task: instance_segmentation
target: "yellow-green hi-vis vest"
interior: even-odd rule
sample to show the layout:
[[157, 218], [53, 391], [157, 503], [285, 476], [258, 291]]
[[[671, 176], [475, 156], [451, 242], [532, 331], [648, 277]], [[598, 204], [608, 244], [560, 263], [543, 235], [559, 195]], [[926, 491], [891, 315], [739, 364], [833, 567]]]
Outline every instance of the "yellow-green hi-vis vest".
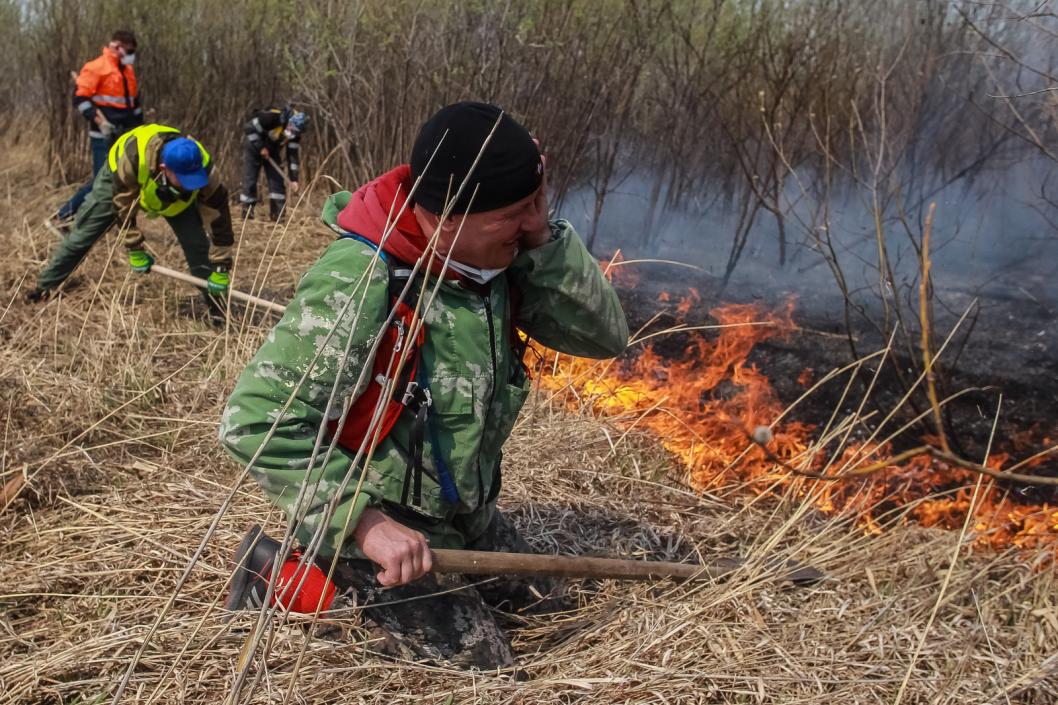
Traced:
[[[108, 159], [111, 170], [117, 172], [118, 160], [123, 156], [128, 139], [137, 139], [138, 165], [137, 181], [140, 187], [140, 204], [148, 217], [173, 217], [184, 211], [195, 201], [198, 191], [193, 191], [189, 198], [175, 201], [166, 206], [158, 196], [158, 184], [149, 171], [146, 155], [146, 148], [151, 138], [161, 133], [180, 133], [178, 129], [158, 124], [148, 124], [136, 128], [120, 136], [109, 151]], [[210, 161], [210, 155], [198, 141], [191, 138], [202, 152], [204, 168]]]

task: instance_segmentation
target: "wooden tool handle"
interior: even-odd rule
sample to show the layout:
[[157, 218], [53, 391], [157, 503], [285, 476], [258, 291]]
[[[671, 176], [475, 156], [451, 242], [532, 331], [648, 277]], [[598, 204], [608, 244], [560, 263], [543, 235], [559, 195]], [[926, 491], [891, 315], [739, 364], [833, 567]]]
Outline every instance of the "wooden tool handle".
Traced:
[[[730, 558], [716, 559], [706, 564], [691, 564], [668, 562], [603, 558], [442, 549], [432, 549], [433, 565], [436, 572], [488, 575], [546, 576], [555, 577], [633, 580], [652, 580], [670, 578], [683, 580], [694, 579], [712, 580], [728, 575], [744, 565], [744, 561]], [[800, 584], [812, 584], [826, 576], [811, 566], [801, 566], [790, 562], [776, 572], [779, 579]]]
[[598, 558], [444, 549], [433, 549], [435, 571], [450, 573], [616, 579], [633, 580], [646, 580], [666, 578], [718, 578], [740, 567], [741, 562], [733, 559], [721, 559], [706, 565], [697, 565], [669, 562]]
[[[259, 306], [275, 312], [281, 315], [285, 312], [286, 306], [229, 288], [229, 296], [234, 299]], [[208, 289], [208, 282], [203, 279], [156, 264], [149, 271], [171, 278], [188, 283], [203, 289]]]
[[[150, 271], [181, 281], [203, 289], [208, 289], [208, 281], [186, 273], [171, 269], [162, 265], [154, 264]], [[286, 309], [284, 305], [229, 288], [229, 296], [237, 300], [262, 307], [282, 315]], [[63, 235], [49, 219], [45, 224], [46, 229], [59, 239], [64, 239]]]

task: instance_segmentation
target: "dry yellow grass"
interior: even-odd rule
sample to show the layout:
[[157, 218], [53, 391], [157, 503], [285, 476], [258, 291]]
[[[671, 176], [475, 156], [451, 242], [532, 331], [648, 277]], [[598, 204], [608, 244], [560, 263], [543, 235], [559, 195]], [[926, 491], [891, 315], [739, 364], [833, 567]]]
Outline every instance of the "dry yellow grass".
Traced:
[[[355, 607], [324, 619], [313, 631], [297, 619], [277, 629], [270, 653], [243, 702], [283, 703], [299, 651], [308, 645], [293, 691], [293, 702], [878, 703], [1053, 703], [1058, 697], [1058, 595], [1054, 567], [1033, 567], [1038, 557], [974, 551], [954, 533], [904, 526], [895, 515], [881, 536], [867, 536], [851, 521], [804, 512], [795, 497], [753, 502], [747, 494], [695, 495], [670, 478], [679, 474], [651, 437], [632, 434], [615, 456], [609, 422], [539, 397], [524, 415], [508, 447], [503, 503], [535, 545], [546, 551], [678, 560], [694, 554], [795, 557], [823, 568], [832, 578], [809, 590], [784, 589], [759, 578], [753, 569], [717, 584], [574, 583], [570, 589], [578, 608], [566, 614], [522, 619], [512, 636], [529, 680], [388, 661], [376, 655]], [[12, 162], [0, 176], [5, 253], [0, 270], [0, 485], [21, 473], [27, 482], [0, 518], [0, 701], [17, 703], [107, 703], [144, 635], [159, 613], [239, 470], [215, 442], [217, 418], [235, 376], [267, 329], [269, 319], [236, 314], [226, 332], [213, 329], [196, 311], [197, 293], [158, 277], [134, 278], [110, 252], [113, 235], [102, 241], [76, 276], [79, 284], [58, 300], [30, 307], [19, 300], [52, 242], [39, 224], [59, 195], [41, 191], [42, 176], [27, 162]], [[280, 533], [280, 518], [253, 485], [243, 487], [132, 676], [123, 703], [220, 703], [234, 680], [236, 658], [253, 620], [250, 614], [225, 623], [215, 605], [228, 573], [227, 558], [248, 522], [263, 521]], [[299, 275], [331, 238], [306, 206], [287, 230], [252, 223], [241, 236], [236, 285], [285, 299]], [[175, 241], [162, 225], [150, 228], [149, 240], [164, 264], [183, 266]]]

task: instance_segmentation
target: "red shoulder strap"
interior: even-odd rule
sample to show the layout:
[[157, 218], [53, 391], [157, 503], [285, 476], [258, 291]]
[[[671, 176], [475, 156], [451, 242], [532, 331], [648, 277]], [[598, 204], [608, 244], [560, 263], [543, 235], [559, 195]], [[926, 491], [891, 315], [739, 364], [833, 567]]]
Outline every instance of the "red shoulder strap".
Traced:
[[[337, 419], [327, 422], [330, 433], [337, 436], [339, 445], [356, 454], [373, 428], [371, 422], [382, 396], [387, 393], [385, 388], [389, 386], [388, 397], [378, 423], [378, 440], [386, 438], [405, 408], [404, 398], [410, 384], [415, 380], [425, 336], [424, 328], [420, 327], [418, 334], [410, 339], [408, 333], [412, 323], [413, 309], [401, 301], [391, 323], [384, 332], [373, 362], [371, 373], [372, 377], [362, 394], [355, 400], [346, 417], [345, 422], [339, 432]], [[401, 348], [411, 345], [404, 366], [395, 382], [390, 386], [401, 357]]]
[[[388, 271], [390, 300], [395, 311], [391, 321], [383, 333], [372, 364], [371, 378], [362, 394], [354, 401], [340, 430], [338, 420], [328, 421], [328, 429], [332, 436], [336, 435], [339, 445], [354, 453], [360, 449], [372, 428], [371, 422], [381, 398], [389, 385], [388, 397], [384, 401], [384, 407], [377, 426], [379, 441], [388, 435], [403, 411], [411, 401], [409, 392], [418, 372], [422, 347], [425, 341], [425, 326], [420, 326], [416, 336], [409, 335], [414, 322], [414, 311], [418, 300], [417, 291], [404, 292], [412, 270], [402, 263], [394, 262], [391, 256], [383, 256]], [[410, 347], [403, 367], [394, 383], [390, 385], [406, 346]], [[355, 239], [366, 242], [363, 238], [349, 233]]]

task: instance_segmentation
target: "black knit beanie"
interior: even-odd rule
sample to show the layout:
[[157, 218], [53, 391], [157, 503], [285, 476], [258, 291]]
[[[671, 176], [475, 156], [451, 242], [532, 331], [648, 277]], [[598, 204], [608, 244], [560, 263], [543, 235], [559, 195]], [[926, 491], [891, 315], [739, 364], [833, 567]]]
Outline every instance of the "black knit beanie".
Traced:
[[[414, 144], [410, 164], [413, 178], [424, 176], [413, 197], [416, 203], [434, 214], [441, 214], [447, 199], [455, 195], [498, 119], [499, 123], [452, 213], [474, 213], [492, 210], [512, 204], [532, 194], [540, 185], [542, 178], [542, 164], [540, 154], [528, 130], [496, 106], [478, 102], [460, 102], [442, 108], [423, 125]], [[478, 191], [470, 203], [476, 185]]]

